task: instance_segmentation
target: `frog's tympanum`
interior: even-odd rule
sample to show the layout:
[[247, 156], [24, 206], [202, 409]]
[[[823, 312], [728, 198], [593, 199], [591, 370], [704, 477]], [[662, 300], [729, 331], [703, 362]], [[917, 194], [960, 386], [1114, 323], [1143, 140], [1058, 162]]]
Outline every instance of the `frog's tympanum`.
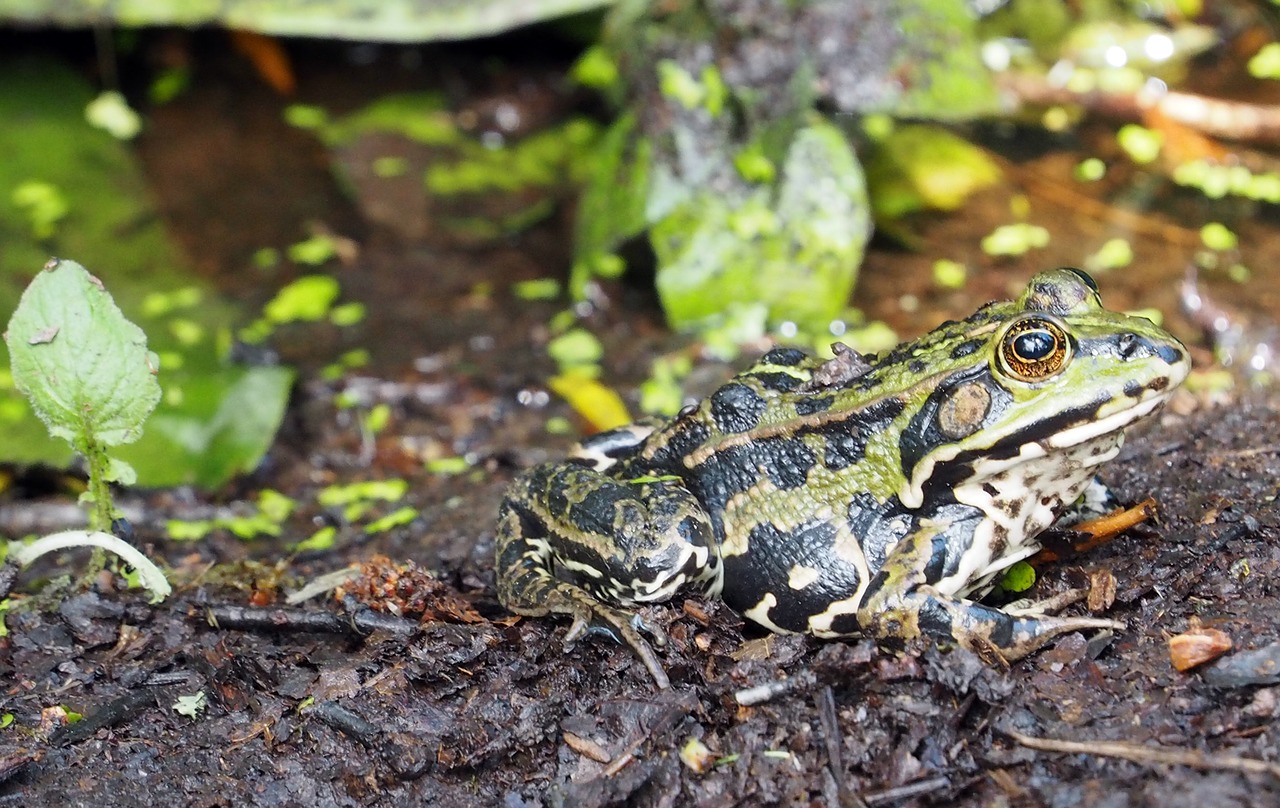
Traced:
[[670, 421], [604, 432], [584, 442], [573, 458], [533, 468], [516, 480], [501, 506], [496, 563], [499, 599], [519, 615], [572, 615], [571, 640], [596, 625], [630, 643], [662, 686], [667, 677], [638, 629], [649, 631], [627, 608], [688, 593], [722, 598], [729, 606], [768, 629], [831, 638], [871, 636], [890, 646], [923, 634], [1015, 660], [1063, 632], [1118, 625], [1098, 618], [1016, 614], [970, 601], [990, 590], [1003, 570], [1038, 550], [1037, 536], [1084, 490], [1098, 467], [1119, 452], [1124, 428], [1156, 410], [1189, 373], [1186, 347], [1147, 319], [1105, 310], [1092, 279], [1076, 269], [1058, 269], [1037, 274], [1017, 301], [993, 303], [882, 355], [865, 357], [845, 349], [826, 361], [781, 347]]

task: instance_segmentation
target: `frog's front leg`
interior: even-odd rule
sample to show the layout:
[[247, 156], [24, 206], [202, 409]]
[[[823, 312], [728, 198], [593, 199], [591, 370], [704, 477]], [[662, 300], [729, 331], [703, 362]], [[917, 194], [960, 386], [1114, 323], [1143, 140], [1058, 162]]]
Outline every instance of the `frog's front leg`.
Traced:
[[939, 578], [947, 550], [944, 534], [945, 527], [925, 522], [891, 551], [879, 573], [873, 578], [858, 609], [857, 618], [862, 629], [881, 640], [906, 640], [926, 634], [940, 640], [951, 641], [981, 653], [995, 651], [1007, 661], [1016, 660], [1034, 651], [1058, 635], [1080, 630], [1103, 628], [1123, 628], [1123, 623], [1097, 618], [1017, 615], [940, 592], [932, 586]]
[[[635, 650], [661, 688], [670, 684], [652, 649], [636, 629], [645, 627], [634, 613], [617, 608], [667, 600], [682, 590], [715, 596], [722, 586], [723, 569], [708, 517], [698, 502], [678, 479], [646, 477], [625, 481], [579, 464], [561, 463], [538, 466], [516, 480], [501, 505], [497, 535], [496, 564], [498, 596], [503, 605], [515, 613], [533, 616], [560, 613], [574, 617], [565, 642], [571, 642], [593, 625], [602, 625]], [[659, 630], [647, 629], [661, 646], [666, 640]]]

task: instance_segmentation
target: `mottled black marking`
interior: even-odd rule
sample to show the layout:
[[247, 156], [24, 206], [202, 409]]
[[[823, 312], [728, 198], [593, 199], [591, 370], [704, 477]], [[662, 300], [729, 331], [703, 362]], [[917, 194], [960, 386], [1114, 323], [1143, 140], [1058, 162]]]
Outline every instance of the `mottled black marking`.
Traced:
[[752, 378], [757, 380], [759, 384], [767, 390], [785, 393], [794, 391], [804, 384], [805, 380], [789, 373], [776, 372], [751, 373]]
[[1157, 347], [1156, 353], [1162, 360], [1171, 365], [1175, 365], [1184, 361], [1184, 351], [1172, 345], [1165, 344]]
[[917, 358], [910, 361], [908, 365], [908, 372], [914, 375], [920, 375], [924, 374], [928, 367], [928, 363], [922, 359]]
[[776, 347], [767, 352], [760, 360], [760, 364], [766, 364], [782, 366], [797, 366], [809, 358], [805, 351], [789, 347]]
[[934, 597], [929, 597], [919, 604], [917, 615], [917, 624], [921, 632], [937, 640], [949, 642], [954, 640], [953, 626], [951, 615]]
[[1033, 423], [1020, 432], [1006, 436], [987, 449], [969, 450], [961, 452], [943, 467], [936, 468], [930, 480], [929, 492], [935, 491], [934, 483], [947, 487], [968, 476], [974, 463], [981, 459], [1003, 460], [1017, 455], [1023, 444], [1046, 439], [1055, 434], [1095, 419], [1098, 410], [1108, 399], [1104, 396], [1097, 401], [1062, 411]]
[[1144, 391], [1144, 386], [1136, 381], [1131, 380], [1126, 382], [1123, 388], [1124, 395], [1127, 397], [1136, 399], [1141, 397]]
[[[934, 522], [946, 525], [945, 531], [934, 538], [934, 554], [926, 571], [926, 582], [932, 584], [956, 573], [963, 555], [972, 548], [975, 533], [986, 517], [983, 511], [970, 505], [958, 503], [952, 498], [951, 503], [939, 503], [931, 509], [929, 518]], [[992, 542], [999, 545], [998, 551], [993, 546], [993, 557], [998, 557], [1004, 550], [1003, 542]]]
[[755, 390], [744, 384], [731, 382], [718, 389], [710, 398], [710, 414], [718, 430], [726, 434], [736, 434], [753, 429], [757, 424], [766, 407], [766, 402]]
[[643, 444], [644, 437], [638, 437], [636, 431], [630, 427], [623, 427], [605, 431], [588, 437], [580, 442], [580, 446], [585, 450], [599, 453], [611, 458], [616, 459], [634, 454], [637, 449]]
[[948, 565], [949, 552], [950, 548], [948, 543], [952, 530], [948, 530], [934, 535], [931, 540], [931, 549], [929, 558], [924, 567], [923, 571], [925, 583], [934, 584], [944, 576], [944, 571]]
[[778, 438], [761, 439], [748, 445], [729, 447], [715, 453], [694, 469], [688, 483], [718, 525], [719, 516], [732, 498], [755, 487], [764, 475], [780, 490], [793, 490], [805, 484], [809, 472], [816, 463], [816, 453], [797, 438]]
[[713, 538], [709, 533], [705, 522], [689, 515], [680, 521], [676, 530], [680, 537], [690, 545], [708, 547], [713, 546]]
[[867, 439], [866, 433], [860, 430], [856, 432], [844, 431], [827, 431], [822, 434], [826, 442], [823, 453], [823, 463], [826, 468], [832, 471], [839, 471], [859, 463], [864, 459]]
[[[936, 599], [931, 598], [928, 605], [929, 632], [939, 639], [958, 639], [955, 633], [966, 633], [983, 637], [996, 648], [1008, 648], [1014, 645], [1015, 624], [1019, 619], [997, 609], [968, 601], [957, 600], [956, 604], [963, 611], [953, 617]], [[945, 624], [945, 633], [934, 633], [933, 625], [941, 627], [943, 621], [935, 610], [946, 613]], [[925, 629], [926, 610], [922, 605], [920, 622], [921, 628]]]
[[711, 435], [711, 429], [709, 425], [698, 418], [696, 411], [688, 417], [680, 418], [662, 432], [666, 442], [659, 443], [651, 440], [653, 447], [650, 454], [650, 462], [655, 470], [661, 470], [677, 473], [684, 472], [683, 459], [707, 443]]
[[960, 343], [952, 349], [951, 358], [956, 360], [972, 355], [981, 349], [985, 343], [984, 340], [974, 338]]
[[758, 441], [754, 446], [736, 447], [734, 453], [742, 456], [730, 461], [748, 465], [754, 460], [756, 469], [764, 474], [779, 490], [793, 490], [806, 484], [809, 473], [817, 462], [816, 453], [800, 439], [782, 437]]
[[861, 632], [862, 627], [857, 618], [857, 613], [848, 613], [835, 616], [831, 622], [831, 630], [835, 633], [842, 635], [853, 635]]
[[862, 492], [853, 496], [847, 505], [846, 514], [851, 534], [858, 540], [870, 571], [874, 574], [884, 566], [888, 557], [901, 541], [916, 530], [918, 514], [903, 507], [896, 495], [881, 503], [870, 493]]
[[[781, 628], [798, 632], [807, 632], [809, 618], [826, 610], [831, 602], [849, 597], [859, 586], [856, 568], [840, 561], [833, 551], [836, 530], [826, 522], [813, 522], [801, 526], [791, 533], [785, 533], [772, 524], [756, 525], [748, 539], [753, 553], [725, 558], [725, 583], [723, 599], [732, 608], [740, 612], [755, 606], [765, 594], [773, 593], [779, 602], [769, 613], [769, 618]], [[802, 590], [791, 589], [788, 583], [791, 569], [798, 564], [821, 570], [819, 578]]]
[[831, 408], [834, 401], [833, 396], [814, 396], [801, 399], [795, 402], [795, 408], [798, 415], [802, 416], [806, 416], [825, 411]]
[[888, 428], [892, 421], [900, 415], [906, 404], [899, 398], [884, 398], [843, 419], [797, 430], [797, 436], [818, 435], [824, 440], [823, 464], [826, 468], [836, 471], [852, 466], [863, 459], [868, 438]]
[[625, 522], [646, 521], [639, 509], [643, 506], [636, 501], [637, 492], [627, 485], [602, 481], [597, 482], [582, 496], [582, 500], [572, 508], [572, 520], [581, 530], [611, 536], [617, 532], [619, 519]]
[[1078, 350], [1085, 355], [1115, 358], [1122, 361], [1132, 361], [1158, 357], [1169, 364], [1176, 364], [1184, 360], [1184, 352], [1177, 347], [1166, 343], [1154, 341], [1132, 333], [1125, 332], [1118, 334], [1080, 341]]

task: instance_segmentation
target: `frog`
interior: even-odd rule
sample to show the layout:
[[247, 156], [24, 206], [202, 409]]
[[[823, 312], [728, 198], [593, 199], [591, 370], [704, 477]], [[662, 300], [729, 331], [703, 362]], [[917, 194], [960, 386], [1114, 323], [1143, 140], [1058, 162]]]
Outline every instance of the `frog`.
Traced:
[[1189, 352], [1180, 341], [1148, 318], [1105, 309], [1095, 280], [1077, 268], [1039, 271], [1016, 299], [993, 302], [881, 354], [864, 355], [838, 344], [825, 360], [791, 347], [774, 347], [750, 367], [668, 420], [650, 420], [588, 437], [567, 458], [534, 466], [513, 480], [500, 505], [495, 541], [497, 597], [509, 611], [528, 616], [564, 615], [572, 619], [564, 642], [601, 631], [632, 647], [660, 688], [670, 681], [649, 640], [661, 648], [666, 634], [638, 617], [638, 608], [685, 595], [718, 600], [766, 630], [831, 639], [871, 638], [892, 649], [926, 637], [1012, 663], [1066, 632], [1124, 628], [1120, 621], [981, 604], [1008, 568], [1037, 552], [1040, 537], [1093, 481], [1098, 467], [1118, 455], [1128, 427], [1156, 413], [1190, 372]]

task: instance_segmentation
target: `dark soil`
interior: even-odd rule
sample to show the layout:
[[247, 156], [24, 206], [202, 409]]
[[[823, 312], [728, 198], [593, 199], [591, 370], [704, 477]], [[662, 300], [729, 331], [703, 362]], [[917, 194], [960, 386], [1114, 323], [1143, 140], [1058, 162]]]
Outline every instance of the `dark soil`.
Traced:
[[[306, 369], [331, 361], [332, 352], [361, 344], [375, 355], [364, 377], [301, 383], [277, 447], [259, 472], [216, 495], [184, 490], [125, 495], [139, 543], [172, 566], [177, 593], [156, 607], [106, 573], [90, 589], [43, 578], [76, 569], [77, 557], [24, 575], [0, 645], [0, 713], [13, 719], [0, 733], [0, 805], [88, 806], [181, 805], [830, 805], [1269, 806], [1280, 802], [1275, 723], [1280, 714], [1279, 416], [1274, 397], [1212, 408], [1186, 394], [1129, 445], [1102, 475], [1122, 503], [1156, 497], [1161, 517], [1086, 555], [1044, 568], [1033, 597], [1113, 578], [1114, 602], [1104, 613], [1128, 626], [1112, 634], [1072, 635], [1008, 668], [926, 644], [895, 655], [873, 645], [761, 635], [716, 603], [678, 603], [649, 612], [673, 640], [659, 652], [674, 687], [659, 692], [629, 650], [594, 638], [564, 648], [565, 620], [515, 620], [497, 605], [493, 585], [493, 521], [504, 487], [521, 468], [565, 451], [573, 437], [546, 433], [549, 416], [574, 417], [545, 391], [547, 322], [565, 303], [529, 303], [506, 292], [513, 280], [562, 274], [569, 258], [566, 218], [485, 246], [409, 242], [359, 223], [358, 203], [337, 201], [326, 221], [363, 239], [357, 263], [340, 274], [345, 293], [375, 313], [355, 334], [286, 333], [279, 349]], [[1005, 217], [1013, 188], [978, 200], [967, 225], [958, 217], [924, 225], [924, 254], [877, 248], [864, 267], [858, 302], [908, 336], [1008, 291], [1041, 266], [1079, 258], [1081, 238], [1049, 200], [1040, 207], [1056, 236], [1049, 254], [998, 265], [980, 255], [953, 255]], [[301, 187], [333, 191], [289, 136], [238, 143], [215, 170], [198, 171], [200, 149], [167, 137], [160, 115], [141, 148], [164, 207], [192, 245], [216, 242], [215, 274], [249, 299], [270, 295], [233, 271], [257, 245], [301, 237], [314, 199], [246, 236], [217, 215], [199, 216], [200, 183], [230, 211], [277, 149]], [[629, 394], [658, 352], [678, 347], [643, 288], [620, 288], [589, 323], [606, 344], [606, 379]], [[280, 540], [244, 542], [222, 531], [194, 545], [166, 540], [165, 521], [233, 511], [262, 488], [276, 488], [301, 503]], [[411, 525], [373, 536], [314, 498], [330, 482], [407, 478], [419, 517]], [[279, 102], [235, 72], [215, 70], [166, 116], [190, 136], [213, 129], [226, 108], [277, 120]], [[1189, 248], [1156, 234], [1134, 272], [1102, 282], [1112, 306], [1173, 305], [1172, 288]], [[0, 507], [0, 529], [10, 536], [65, 527], [77, 511], [54, 475], [25, 474]], [[1171, 667], [1167, 640], [1196, 623], [1229, 634], [1236, 649], [1219, 661], [1185, 674]], [[355, 562], [367, 565], [345, 594], [288, 606], [283, 597], [316, 576]], [[373, 439], [332, 399], [338, 390], [393, 408], [392, 424]], [[964, 293], [932, 289], [927, 268], [939, 253], [983, 268]], [[301, 93], [342, 95], [368, 77], [313, 65]], [[336, 549], [290, 556], [287, 547], [326, 524], [339, 528]], [[474, 461], [461, 475], [427, 474], [422, 460], [458, 455]], [[707, 390], [733, 369], [707, 361], [694, 382]], [[173, 709], [179, 699], [203, 692], [208, 706], [194, 718]], [[1086, 743], [1088, 751], [1033, 748], [1034, 740]], [[502, 81], [477, 81], [466, 92], [501, 95]], [[229, 87], [249, 100], [209, 104]], [[471, 74], [453, 59], [454, 81]]]

